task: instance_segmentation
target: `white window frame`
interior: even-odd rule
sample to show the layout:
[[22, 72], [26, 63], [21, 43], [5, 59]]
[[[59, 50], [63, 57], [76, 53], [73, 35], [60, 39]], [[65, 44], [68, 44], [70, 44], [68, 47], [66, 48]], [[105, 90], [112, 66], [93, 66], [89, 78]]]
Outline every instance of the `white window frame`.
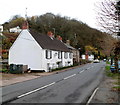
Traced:
[[46, 50], [46, 59], [51, 59], [52, 57], [52, 51], [50, 50]]
[[60, 51], [58, 51], [58, 59], [62, 59], [62, 52]]
[[72, 53], [69, 53], [69, 58], [72, 59], [73, 58]]
[[68, 52], [64, 52], [64, 58], [67, 59], [68, 57]]

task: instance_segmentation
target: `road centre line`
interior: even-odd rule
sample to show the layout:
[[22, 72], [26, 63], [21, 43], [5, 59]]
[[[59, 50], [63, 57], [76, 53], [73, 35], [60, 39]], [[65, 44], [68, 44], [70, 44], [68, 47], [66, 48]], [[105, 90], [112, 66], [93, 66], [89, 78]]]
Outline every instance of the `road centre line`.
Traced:
[[[55, 84], [56, 83], [58, 82], [53, 82], [49, 84], [44, 86], [31, 91], [18, 96], [17, 98], [20, 98], [33, 93], [35, 92], [43, 89]], [[77, 75], [78, 74], [75, 74], [71, 75], [67, 77], [63, 78], [63, 80], [65, 80]], [[81, 73], [85, 71], [86, 70], [83, 70], [78, 73]], [[91, 67], [87, 68], [87, 69], [91, 69], [89, 68]], [[61, 81], [61, 80], [60, 79], [60, 81]]]
[[78, 73], [81, 73], [85, 71], [86, 70], [83, 70]]
[[72, 77], [76, 75], [77, 74], [72, 74], [74, 75], [71, 75], [67, 77], [64, 78], [64, 80]]
[[[36, 89], [28, 92], [21, 95], [17, 96], [17, 98], [20, 98], [33, 93], [35, 92], [43, 89], [55, 84], [56, 83], [58, 82], [53, 82], [49, 84], [42, 87]], [[75, 74], [71, 75], [67, 77], [66, 77], [62, 80], [65, 80], [77, 75], [78, 74]], [[86, 70], [83, 70], [78, 73], [81, 73], [85, 71]]]
[[92, 68], [90, 67], [86, 68], [88, 69]]
[[55, 84], [55, 82], [53, 82], [49, 84], [44, 86], [31, 91], [18, 96], [17, 98], [20, 98], [33, 93], [35, 92], [43, 89]]

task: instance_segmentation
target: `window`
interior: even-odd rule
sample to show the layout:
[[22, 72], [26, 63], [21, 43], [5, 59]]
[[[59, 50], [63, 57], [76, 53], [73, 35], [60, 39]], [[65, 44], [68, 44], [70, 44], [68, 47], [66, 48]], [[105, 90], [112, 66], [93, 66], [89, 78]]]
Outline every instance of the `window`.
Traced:
[[72, 53], [69, 53], [69, 58], [72, 59]]
[[62, 57], [62, 52], [60, 50], [58, 53], [58, 59], [61, 59]]
[[68, 57], [68, 53], [66, 51], [64, 54], [64, 58], [67, 59]]
[[52, 57], [52, 51], [48, 50], [46, 50], [46, 59], [51, 59]]

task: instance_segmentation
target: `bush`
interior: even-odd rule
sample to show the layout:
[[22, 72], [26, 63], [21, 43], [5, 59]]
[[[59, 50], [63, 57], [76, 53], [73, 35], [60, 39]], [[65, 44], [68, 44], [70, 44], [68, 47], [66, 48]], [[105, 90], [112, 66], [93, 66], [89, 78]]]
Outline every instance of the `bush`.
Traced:
[[0, 72], [4, 73], [8, 73], [10, 71], [7, 69], [3, 69], [1, 70], [0, 71]]
[[70, 66], [62, 67], [54, 69], [50, 70], [52, 71], [55, 71], [62, 70], [67, 68], [74, 67], [73, 65]]
[[2, 69], [0, 71], [3, 72], [9, 72], [9, 65], [7, 64], [2, 64]]
[[108, 61], [106, 61], [106, 64], [110, 64], [110, 62]]
[[91, 61], [84, 59], [80, 59], [80, 64], [92, 63], [91, 62]]
[[120, 79], [120, 74], [118, 73], [112, 73], [110, 69], [110, 66], [107, 66], [105, 67], [106, 71], [106, 75], [109, 77], [111, 77], [115, 79], [115, 78]]
[[2, 54], [2, 59], [8, 59], [8, 55], [9, 54], [6, 53]]

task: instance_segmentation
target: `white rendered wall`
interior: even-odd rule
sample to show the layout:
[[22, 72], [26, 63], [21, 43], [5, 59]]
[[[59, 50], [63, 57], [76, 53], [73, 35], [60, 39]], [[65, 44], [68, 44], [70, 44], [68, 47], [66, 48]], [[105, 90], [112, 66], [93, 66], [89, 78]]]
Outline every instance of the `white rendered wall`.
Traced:
[[82, 59], [85, 59], [85, 55], [82, 55]]
[[[68, 55], [68, 57], [66, 60], [64, 57], [64, 52], [62, 52], [62, 59], [59, 59], [58, 56], [58, 51], [52, 51], [52, 58], [50, 59], [46, 59], [46, 52], [45, 51], [47, 50], [44, 50], [44, 58], [45, 58], [44, 62], [47, 62], [43, 64], [44, 66], [45, 68], [46, 66], [45, 70], [46, 68], [48, 72], [49, 70], [47, 66], [49, 66], [46, 64], [49, 64], [50, 68], [53, 69], [58, 68], [58, 66], [57, 62], [62, 62], [62, 67], [73, 65], [73, 57], [70, 59]], [[69, 64], [67, 63], [70, 62]], [[67, 53], [69, 54], [69, 52]], [[73, 56], [73, 54], [71, 55]], [[67, 65], [66, 66], [66, 64], [67, 64]]]
[[[62, 59], [59, 59], [58, 56], [58, 51], [53, 51], [52, 49], [52, 58], [50, 59], [46, 59], [46, 50], [48, 49], [42, 49], [40, 46], [35, 40], [32, 36], [28, 31], [29, 30], [23, 30], [18, 37], [12, 46], [9, 51], [9, 64], [19, 64], [28, 65], [29, 68], [31, 68], [31, 70], [45, 70], [47, 72], [49, 71], [48, 67], [48, 63], [49, 65], [52, 69], [58, 68], [58, 66], [57, 62], [62, 62], [62, 66], [65, 67], [63, 66], [68, 66], [73, 65], [73, 59], [70, 59], [68, 55], [68, 57], [66, 60], [64, 57], [64, 52], [62, 52]], [[70, 62], [69, 64], [67, 63]], [[69, 55], [69, 51], [68, 54]]]
[[62, 60], [63, 59], [59, 59], [58, 56], [58, 51], [53, 51], [52, 49], [52, 58], [50, 59], [46, 59], [46, 50], [44, 50], [44, 55], [45, 61], [43, 61], [47, 63], [45, 64], [44, 62], [44, 65], [49, 72], [47, 65], [48, 66], [47, 64], [49, 64], [50, 68], [53, 69], [58, 68], [58, 66], [57, 62], [61, 62]]
[[42, 56], [44, 52], [43, 53], [42, 49], [31, 35], [28, 31], [29, 30], [23, 30], [20, 34], [15, 42], [12, 46], [9, 51], [9, 64], [19, 64], [28, 65], [29, 68], [31, 68], [31, 70], [42, 70], [44, 69], [42, 65], [43, 60]]
[[91, 61], [95, 60], [94, 59], [94, 55], [90, 55], [89, 57], [88, 55], [88, 59]]

